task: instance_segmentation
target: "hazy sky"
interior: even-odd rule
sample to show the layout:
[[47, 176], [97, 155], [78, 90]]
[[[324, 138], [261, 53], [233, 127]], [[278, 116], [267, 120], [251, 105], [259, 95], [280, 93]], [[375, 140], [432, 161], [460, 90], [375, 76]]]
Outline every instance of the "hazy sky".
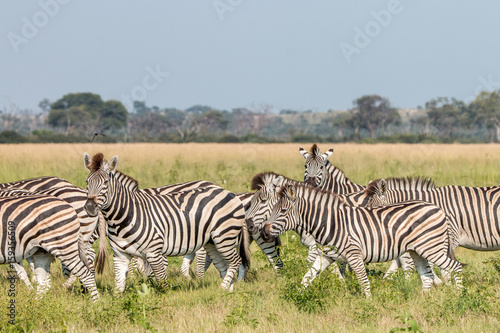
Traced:
[[100, 94], [104, 100], [117, 99], [127, 104], [132, 97], [145, 100], [148, 105], [183, 108], [199, 103], [222, 109], [271, 105], [276, 109], [321, 110], [350, 108], [354, 99], [366, 94], [378, 94], [388, 98], [395, 107], [416, 107], [436, 97], [447, 96], [469, 101], [479, 90], [500, 89], [500, 1], [324, 1], [270, 0], [95, 1], [42, 0], [38, 1], [1, 1], [0, 6], [0, 108], [8, 110], [12, 102], [21, 108], [37, 109], [38, 102], [44, 98], [54, 101], [71, 92], [89, 92]]

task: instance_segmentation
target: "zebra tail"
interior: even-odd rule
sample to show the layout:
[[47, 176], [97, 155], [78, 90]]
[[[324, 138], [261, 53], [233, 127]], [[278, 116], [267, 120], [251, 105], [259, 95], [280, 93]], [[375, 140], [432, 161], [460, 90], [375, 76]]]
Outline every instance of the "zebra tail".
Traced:
[[251, 241], [249, 233], [247, 227], [246, 223], [243, 223], [243, 226], [241, 232], [241, 237], [239, 247], [239, 253], [242, 260], [242, 264], [245, 268], [247, 271], [250, 267], [250, 243]]
[[89, 260], [87, 255], [86, 252], [86, 248], [85, 243], [82, 238], [82, 236], [83, 235], [79, 234], [78, 241], [78, 247], [80, 260], [81, 260], [89, 271], [92, 271], [91, 265], [89, 264]]
[[107, 228], [107, 223], [103, 216], [99, 213], [99, 223], [98, 227], [99, 239], [99, 245], [98, 252], [95, 265], [96, 271], [98, 274], [102, 274], [104, 269], [108, 253], [106, 236]]

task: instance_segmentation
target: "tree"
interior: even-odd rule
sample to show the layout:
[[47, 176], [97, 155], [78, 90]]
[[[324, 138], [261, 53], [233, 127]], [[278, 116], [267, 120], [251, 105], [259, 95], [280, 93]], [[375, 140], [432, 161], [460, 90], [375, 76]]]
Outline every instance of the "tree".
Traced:
[[500, 141], [500, 90], [490, 92], [484, 91], [479, 94], [474, 101], [470, 102], [470, 109], [472, 114], [474, 114], [478, 123], [484, 126], [489, 130], [490, 135], [489, 142]]
[[41, 109], [43, 113], [48, 113], [50, 110], [50, 101], [46, 98], [45, 98], [41, 101], [40, 101], [38, 105], [40, 109]]
[[48, 125], [66, 129], [66, 135], [72, 134], [89, 135], [98, 130], [114, 130], [119, 129], [127, 125], [128, 112], [120, 102], [113, 100], [104, 102], [99, 95], [90, 93], [70, 93], [55, 102], [51, 104], [48, 119]]
[[121, 102], [114, 100], [110, 100], [105, 102], [102, 108], [101, 113], [101, 120], [100, 125], [102, 130], [118, 130], [122, 128], [127, 126], [128, 115], [128, 111]]
[[441, 98], [433, 99], [425, 104], [425, 107], [430, 124], [437, 128], [441, 136], [446, 137], [450, 137], [453, 135], [453, 131], [461, 127], [465, 120], [465, 112], [466, 106], [464, 103], [453, 98], [450, 100], [447, 98], [439, 97]]
[[388, 99], [382, 97], [377, 95], [366, 95], [359, 98], [354, 101], [355, 107], [350, 110], [351, 115], [350, 119], [344, 119], [343, 121], [350, 124], [355, 128], [360, 128], [368, 130], [370, 133], [371, 138], [375, 138], [375, 131], [381, 127], [385, 132], [388, 126], [392, 124], [398, 126], [401, 122], [401, 118], [396, 109], [392, 107]]

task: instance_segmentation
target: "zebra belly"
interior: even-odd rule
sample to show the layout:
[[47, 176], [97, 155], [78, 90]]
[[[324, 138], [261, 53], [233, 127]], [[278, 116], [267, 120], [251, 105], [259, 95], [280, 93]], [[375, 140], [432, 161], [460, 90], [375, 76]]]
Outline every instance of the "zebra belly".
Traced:
[[500, 250], [500, 240], [493, 237], [491, 237], [487, 239], [487, 243], [481, 243], [471, 238], [464, 234], [465, 235], [460, 235], [459, 240], [459, 246], [469, 249], [479, 251], [493, 251]]

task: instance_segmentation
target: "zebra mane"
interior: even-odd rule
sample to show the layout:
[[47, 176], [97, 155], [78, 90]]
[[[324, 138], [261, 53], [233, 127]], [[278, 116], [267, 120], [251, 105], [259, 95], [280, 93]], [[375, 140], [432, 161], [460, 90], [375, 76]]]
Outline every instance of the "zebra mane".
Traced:
[[[130, 190], [133, 191], [137, 190], [139, 187], [138, 181], [131, 177], [117, 170], [115, 171], [114, 172], [114, 176], [126, 187]], [[104, 158], [104, 156], [102, 153], [98, 153], [93, 156], [90, 168], [92, 172], [95, 172], [99, 170], [103, 164], [107, 162]]]
[[116, 178], [120, 183], [131, 191], [135, 191], [139, 189], [139, 184], [137, 180], [117, 170], [113, 173]]
[[[434, 189], [435, 185], [434, 181], [430, 178], [422, 177], [403, 177], [399, 178], [395, 177], [385, 179], [387, 186], [387, 190], [417, 190], [417, 191]], [[365, 195], [372, 196], [378, 193], [379, 189], [379, 185], [380, 179], [376, 179], [368, 184], [365, 190]]]
[[100, 169], [101, 165], [107, 161], [104, 158], [104, 157], [103, 153], [98, 153], [93, 156], [90, 167], [90, 170], [94, 172]]
[[[271, 181], [280, 176], [280, 175], [273, 172], [261, 172], [253, 177], [251, 184], [251, 190], [259, 190], [260, 188], [264, 186]], [[283, 177], [286, 179], [286, 177], [282, 176]]]
[[316, 143], [314, 143], [311, 148], [310, 150], [310, 154], [314, 156], [315, 157], [321, 155], [321, 152]]
[[286, 196], [285, 192], [288, 186], [294, 186], [297, 190], [298, 193], [301, 189], [303, 193], [311, 192], [310, 193], [315, 193], [315, 196], [322, 195], [332, 195], [334, 196], [336, 200], [340, 200], [340, 202], [345, 202], [343, 198], [334, 192], [329, 190], [322, 189], [318, 187], [311, 186], [305, 183], [299, 183], [301, 182], [298, 183], [293, 185], [289, 184], [285, 184], [280, 187], [277, 192], [278, 198], [282, 198]]

